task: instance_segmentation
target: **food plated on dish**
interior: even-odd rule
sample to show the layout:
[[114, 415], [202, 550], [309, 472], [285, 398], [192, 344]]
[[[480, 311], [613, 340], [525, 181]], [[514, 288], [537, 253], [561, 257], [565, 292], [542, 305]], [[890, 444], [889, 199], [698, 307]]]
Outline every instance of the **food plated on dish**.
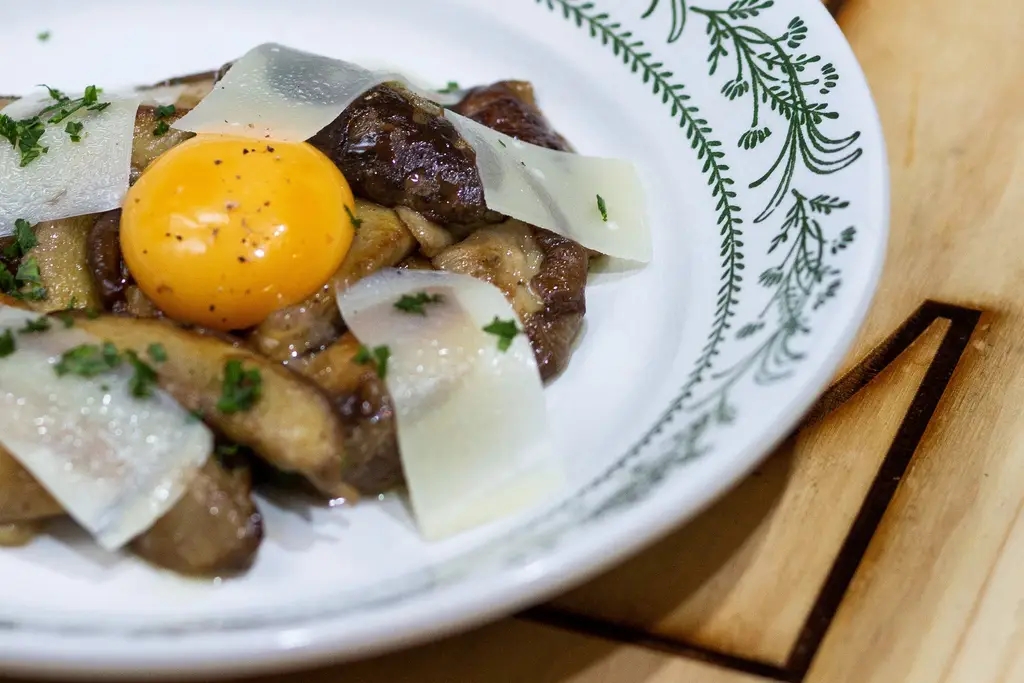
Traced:
[[437, 541], [542, 504], [557, 495], [564, 482], [561, 459], [550, 443], [542, 388], [568, 365], [584, 318], [588, 268], [594, 258], [652, 259], [641, 183], [632, 163], [579, 155], [545, 117], [530, 84], [518, 80], [430, 93], [400, 76], [270, 43], [258, 46], [219, 71], [110, 94], [94, 87], [72, 96], [50, 87], [4, 103], [0, 120], [0, 229], [2, 252], [0, 315], [0, 521], [8, 544], [28, 542], [50, 519], [69, 515], [109, 552], [128, 550], [157, 566], [187, 575], [225, 575], [251, 567], [264, 533], [252, 483], [311, 492], [326, 504], [348, 503], [405, 488], [422, 537]]

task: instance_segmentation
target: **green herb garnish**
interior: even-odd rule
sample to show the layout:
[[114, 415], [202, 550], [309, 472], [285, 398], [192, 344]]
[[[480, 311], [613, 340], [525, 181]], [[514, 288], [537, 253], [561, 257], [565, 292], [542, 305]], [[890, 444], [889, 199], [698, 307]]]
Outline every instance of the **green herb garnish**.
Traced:
[[152, 133], [154, 137], [158, 137], [162, 136], [167, 133], [171, 129], [167, 122], [160, 120], [157, 124]]
[[84, 127], [84, 124], [80, 121], [69, 121], [65, 129], [65, 131], [69, 136], [72, 142], [80, 142], [82, 138], [81, 134]]
[[459, 83], [454, 81], [448, 81], [445, 87], [436, 91], [442, 94], [452, 94], [458, 92], [460, 89]]
[[33, 256], [28, 258], [21, 263], [15, 276], [20, 283], [27, 284], [41, 284], [41, 274], [37, 259]]
[[56, 316], [63, 324], [66, 329], [72, 328], [74, 325], [74, 319], [70, 313], [66, 312], [61, 312], [56, 314]]
[[0, 137], [6, 138], [14, 148], [18, 150], [20, 157], [19, 166], [24, 167], [40, 156], [48, 151], [48, 147], [42, 145], [39, 141], [45, 131], [45, 126], [38, 116], [20, 120], [15, 120], [5, 114], [0, 114]]
[[51, 322], [45, 317], [41, 317], [37, 319], [26, 321], [25, 327], [24, 327], [18, 331], [22, 334], [47, 332], [51, 327]]
[[422, 315], [426, 315], [425, 305], [432, 303], [441, 303], [442, 297], [438, 294], [430, 295], [425, 292], [420, 292], [414, 295], [404, 295], [393, 305], [398, 309], [408, 313], [416, 313]]
[[604, 222], [608, 222], [608, 214], [606, 202], [600, 194], [596, 195], [598, 209]]
[[346, 204], [344, 207], [346, 213], [352, 224], [354, 230], [358, 230], [363, 224], [363, 220], [356, 217], [349, 207]]
[[222, 394], [216, 408], [222, 413], [229, 414], [250, 410], [260, 399], [262, 394], [262, 378], [259, 369], [244, 370], [241, 360], [229, 360], [225, 365], [225, 372], [222, 387]]
[[391, 353], [390, 348], [385, 345], [378, 346], [372, 349], [360, 344], [359, 350], [354, 358], [355, 362], [362, 365], [374, 365], [379, 378], [383, 379], [386, 378], [388, 363]]
[[502, 320], [496, 316], [492, 322], [483, 328], [483, 331], [498, 337], [498, 349], [503, 352], [507, 351], [510, 347], [514, 339], [521, 331], [518, 327], [514, 319]]
[[84, 377], [94, 377], [108, 372], [118, 367], [122, 359], [115, 346], [109, 342], [105, 342], [101, 345], [91, 344], [84, 344], [71, 349], [63, 354], [55, 367], [55, 371], [58, 376], [63, 376], [72, 374]]
[[[0, 114], [0, 137], [5, 138], [20, 154], [20, 167], [24, 167], [43, 154], [48, 153], [48, 147], [40, 143], [41, 138], [45, 132], [47, 124], [58, 124], [83, 108], [89, 111], [101, 112], [111, 104], [99, 101], [100, 89], [92, 85], [86, 88], [81, 98], [72, 99], [57, 89], [45, 86], [54, 103], [44, 108], [35, 116], [20, 120], [14, 120], [9, 115]], [[80, 137], [80, 128], [73, 134]]]
[[159, 343], [154, 343], [148, 346], [147, 353], [149, 358], [155, 362], [160, 363], [166, 362], [168, 358], [165, 347]]
[[157, 117], [161, 119], [166, 118], [175, 114], [177, 108], [172, 104], [167, 105], [163, 105], [156, 107], [155, 112]]
[[15, 240], [3, 251], [3, 256], [8, 259], [16, 259], [21, 257], [37, 245], [38, 241], [33, 230], [31, 225], [27, 220], [18, 218], [15, 222]]
[[158, 377], [156, 372], [152, 367], [139, 358], [138, 354], [134, 350], [129, 350], [124, 354], [134, 371], [132, 376], [129, 381], [129, 388], [131, 395], [137, 398], [147, 398], [151, 396], [153, 392], [153, 387], [156, 385]]
[[16, 236], [16, 243], [22, 255], [26, 254], [33, 248], [38, 245], [38, 241], [30, 223], [24, 219], [17, 219], [15, 222]]
[[2, 334], [0, 334], [0, 358], [4, 358], [13, 354], [16, 349], [16, 344], [13, 333], [9, 328]]
[[51, 37], [51, 31], [47, 30], [43, 30], [37, 34], [37, 40], [40, 42], [47, 42]]

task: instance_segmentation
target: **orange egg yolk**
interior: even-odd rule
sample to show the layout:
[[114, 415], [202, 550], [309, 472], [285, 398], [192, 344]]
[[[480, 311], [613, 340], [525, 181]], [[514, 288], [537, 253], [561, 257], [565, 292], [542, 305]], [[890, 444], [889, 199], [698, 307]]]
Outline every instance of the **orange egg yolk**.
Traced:
[[250, 139], [199, 135], [163, 154], [145, 172], [127, 193], [121, 220], [121, 243], [124, 259], [138, 286], [163, 312], [177, 320], [226, 331], [248, 328], [261, 322], [274, 311], [303, 300], [321, 288], [340, 265], [354, 238], [354, 198], [345, 177], [325, 155], [306, 143], [261, 143]]

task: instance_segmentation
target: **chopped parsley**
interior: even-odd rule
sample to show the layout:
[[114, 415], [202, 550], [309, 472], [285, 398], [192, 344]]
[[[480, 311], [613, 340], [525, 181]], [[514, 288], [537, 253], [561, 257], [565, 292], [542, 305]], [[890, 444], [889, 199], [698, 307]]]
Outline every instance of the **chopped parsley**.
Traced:
[[15, 276], [20, 283], [34, 284], [38, 285], [42, 283], [40, 270], [37, 259], [33, 256], [23, 261], [19, 267]]
[[439, 93], [444, 94], [452, 94], [458, 92], [460, 89], [459, 83], [455, 81], [448, 81], [445, 87], [438, 90]]
[[[73, 375], [90, 378], [111, 372], [118, 368], [126, 361], [134, 369], [128, 383], [129, 393], [136, 398], [147, 398], [151, 396], [157, 383], [158, 376], [154, 368], [142, 360], [134, 350], [128, 350], [122, 355], [111, 342], [105, 342], [101, 345], [84, 344], [65, 352], [55, 367], [55, 371], [58, 376]], [[109, 387], [105, 384], [100, 387], [105, 392], [109, 392]]]
[[608, 223], [608, 214], [606, 202], [602, 196], [598, 194], [597, 196], [596, 194], [597, 206], [603, 221]]
[[16, 349], [16, 344], [13, 333], [9, 328], [2, 334], [0, 334], [0, 358], [4, 358], [13, 354]]
[[[30, 257], [18, 267], [16, 274], [12, 274], [6, 265], [0, 263], [0, 291], [13, 297], [28, 300], [42, 300], [46, 298], [46, 290], [42, 286], [40, 269], [36, 257]], [[38, 243], [30, 224], [23, 219], [16, 219], [15, 224], [15, 240], [3, 250], [3, 257], [10, 260], [21, 258]]]
[[34, 320], [28, 320], [23, 328], [18, 331], [22, 334], [47, 332], [51, 327], [51, 323], [49, 319], [45, 317], [41, 317]]
[[134, 372], [129, 381], [129, 388], [131, 395], [137, 398], [147, 398], [151, 396], [158, 377], [156, 372], [152, 367], [139, 358], [138, 354], [134, 350], [129, 350], [124, 354], [128, 362], [132, 367]]
[[66, 311], [55, 314], [57, 315], [55, 316], [63, 323], [64, 327], [68, 329], [74, 327], [74, 319], [72, 315]]
[[37, 239], [31, 225], [27, 220], [18, 218], [15, 222], [15, 240], [5, 249], [3, 254], [5, 258], [12, 259], [16, 259], [21, 257], [27, 253], [39, 243]]
[[391, 353], [390, 348], [385, 345], [378, 346], [372, 349], [360, 344], [359, 350], [354, 358], [355, 362], [362, 365], [374, 365], [379, 378], [386, 379], [388, 363]]
[[48, 42], [52, 35], [50, 30], [45, 30], [38, 33], [36, 37], [39, 42]]
[[260, 399], [262, 395], [262, 378], [259, 369], [244, 370], [241, 360], [230, 360], [226, 362], [221, 397], [217, 404], [217, 409], [224, 414], [232, 414], [250, 410]]
[[157, 343], [149, 344], [147, 351], [149, 358], [155, 362], [160, 363], [166, 362], [168, 358], [165, 347], [161, 344]]
[[438, 294], [430, 295], [425, 292], [420, 292], [413, 295], [403, 295], [394, 305], [394, 307], [407, 313], [414, 313], [426, 316], [425, 304], [438, 303], [442, 302], [442, 296]]
[[98, 376], [111, 371], [119, 366], [122, 360], [117, 348], [111, 342], [105, 342], [101, 345], [93, 344], [84, 344], [66, 351], [55, 366], [55, 371], [58, 376], [63, 376], [71, 374], [89, 378]]
[[502, 140], [499, 139], [498, 141], [499, 143], [503, 148], [507, 148], [507, 144]]
[[154, 137], [158, 137], [162, 136], [168, 132], [170, 128], [169, 124], [165, 121], [161, 120], [157, 124], [152, 133]]
[[[81, 98], [72, 99], [59, 90], [45, 85], [53, 102], [31, 118], [16, 120], [5, 114], [0, 114], [0, 137], [5, 138], [20, 154], [19, 166], [24, 167], [48, 151], [48, 146], [42, 145], [40, 141], [46, 130], [46, 124], [58, 124], [80, 110], [100, 112], [107, 108], [111, 103], [98, 101], [101, 90], [94, 85], [90, 85], [85, 90]], [[76, 126], [77, 130], [73, 135], [81, 137], [81, 129]], [[70, 126], [64, 130], [71, 134]]]
[[484, 332], [494, 335], [498, 338], [498, 349], [505, 353], [510, 347], [514, 339], [521, 331], [518, 327], [514, 319], [502, 320], [496, 316], [492, 322], [483, 328]]
[[81, 134], [84, 127], [84, 124], [80, 121], [69, 121], [65, 129], [65, 131], [69, 136], [72, 142], [80, 142], [82, 138]]
[[20, 120], [14, 120], [8, 115], [0, 113], [0, 136], [6, 139], [20, 154], [19, 166], [24, 167], [43, 154], [48, 152], [48, 147], [42, 145], [39, 141], [45, 131], [45, 126], [38, 116]]
[[[19, 267], [16, 274], [12, 275], [6, 267], [0, 265], [0, 291], [16, 298], [39, 301], [45, 299], [47, 294], [46, 289], [42, 286], [41, 275], [38, 263], [35, 257], [28, 257]], [[10, 255], [5, 249], [5, 256]]]
[[157, 117], [161, 119], [169, 117], [175, 114], [176, 108], [174, 104], [170, 104], [166, 105], [162, 105], [157, 107], [155, 111]]
[[346, 205], [344, 205], [345, 211], [352, 224], [353, 228], [357, 230], [362, 226], [363, 220], [356, 217], [349, 207]]

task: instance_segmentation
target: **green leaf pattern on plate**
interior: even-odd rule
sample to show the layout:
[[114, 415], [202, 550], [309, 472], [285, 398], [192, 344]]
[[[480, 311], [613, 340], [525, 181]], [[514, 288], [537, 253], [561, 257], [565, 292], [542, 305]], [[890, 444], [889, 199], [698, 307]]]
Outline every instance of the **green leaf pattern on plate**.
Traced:
[[[728, 152], [683, 85], [645, 43], [591, 1], [535, 0], [588, 32], [643, 81], [675, 117], [699, 163], [716, 208], [716, 227], [720, 236], [720, 287], [716, 293], [715, 312], [704, 346], [679, 393], [652, 428], [615, 466], [587, 488], [592, 490], [617, 475], [682, 411], [691, 415], [657, 458], [630, 466], [628, 482], [590, 512], [596, 517], [646, 496], [673, 469], [712, 450], [705, 442], [715, 426], [731, 424], [737, 411], [729, 397], [745, 380], [764, 385], [786, 380], [805, 355], [798, 343], [811, 329], [811, 316], [835, 297], [842, 284], [842, 272], [834, 261], [856, 239], [857, 229], [839, 222], [849, 202], [827, 195], [808, 196], [793, 186], [802, 170], [819, 176], [834, 174], [857, 162], [864, 152], [857, 144], [861, 132], [832, 133], [839, 117], [827, 100], [841, 78], [835, 67], [820, 56], [799, 51], [809, 33], [804, 19], [795, 16], [781, 35], [771, 35], [756, 20], [765, 13], [781, 11], [774, 0], [735, 0], [722, 8], [698, 6], [683, 0], [652, 0], [640, 19], [666, 22], [666, 44], [701, 38], [693, 29], [703, 23], [709, 78], [723, 80], [719, 93], [730, 102], [750, 109], [750, 125], [736, 140], [736, 150]], [[755, 225], [780, 220], [767, 252], [778, 256], [777, 264], [758, 275], [758, 283], [765, 301], [758, 316], [737, 326], [736, 316], [741, 299], [755, 294], [745, 291], [743, 224], [747, 208], [738, 199], [728, 157], [775, 145], [774, 161], [748, 187], [774, 189], [766, 205], [750, 210]], [[741, 359], [725, 369], [716, 362], [726, 344], [741, 344], [748, 350], [730, 355]]]

